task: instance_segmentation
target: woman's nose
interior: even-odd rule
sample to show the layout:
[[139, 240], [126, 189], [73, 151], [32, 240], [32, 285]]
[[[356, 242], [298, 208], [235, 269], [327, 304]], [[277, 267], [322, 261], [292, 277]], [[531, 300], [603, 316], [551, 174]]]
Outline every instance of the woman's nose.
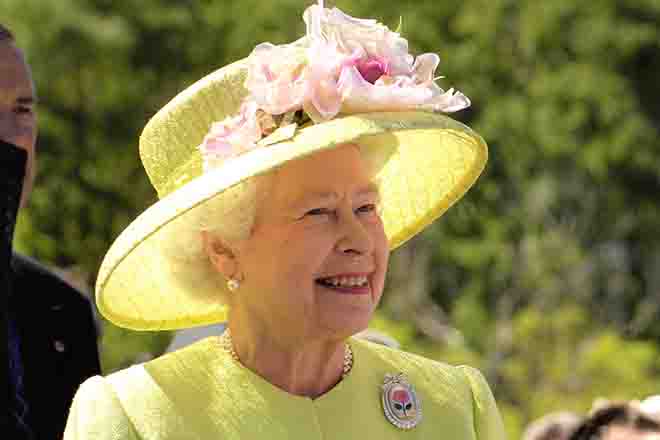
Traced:
[[362, 255], [370, 255], [373, 251], [374, 245], [374, 241], [368, 230], [360, 220], [357, 214], [351, 210], [349, 214], [340, 216], [340, 220], [342, 231], [342, 236], [338, 244], [338, 250], [343, 253], [350, 253]]

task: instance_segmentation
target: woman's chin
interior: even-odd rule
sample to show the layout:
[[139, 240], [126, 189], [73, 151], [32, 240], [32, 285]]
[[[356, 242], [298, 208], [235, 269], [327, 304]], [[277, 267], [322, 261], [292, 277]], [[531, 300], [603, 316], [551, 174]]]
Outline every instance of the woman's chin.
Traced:
[[349, 336], [359, 332], [367, 328], [370, 320], [376, 307], [379, 297], [374, 296], [370, 285], [360, 288], [336, 288], [328, 287], [316, 284], [315, 289], [319, 311], [320, 323], [323, 328], [330, 329], [335, 334], [340, 334], [344, 336]]
[[367, 328], [371, 319], [373, 312], [373, 308], [360, 308], [339, 308], [331, 310], [323, 310], [319, 320], [319, 323], [321, 327], [330, 331], [333, 335], [339, 335], [342, 337], [349, 337]]

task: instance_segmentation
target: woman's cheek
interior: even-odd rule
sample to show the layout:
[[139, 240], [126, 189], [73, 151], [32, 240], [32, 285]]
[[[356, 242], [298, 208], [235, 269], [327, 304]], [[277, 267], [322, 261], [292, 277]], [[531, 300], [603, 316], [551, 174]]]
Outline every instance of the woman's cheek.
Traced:
[[304, 229], [317, 228], [325, 226], [329, 224], [330, 220], [328, 215], [316, 215], [304, 217], [298, 221], [299, 223]]

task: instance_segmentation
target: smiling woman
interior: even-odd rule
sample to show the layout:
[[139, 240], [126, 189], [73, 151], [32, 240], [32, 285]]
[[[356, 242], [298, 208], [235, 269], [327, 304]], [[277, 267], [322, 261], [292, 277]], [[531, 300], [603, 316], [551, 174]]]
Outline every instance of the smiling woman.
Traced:
[[492, 394], [480, 373], [468, 367], [454, 367], [351, 337], [366, 328], [383, 293], [389, 253], [439, 217], [471, 187], [484, 167], [487, 146], [475, 132], [437, 112], [455, 111], [470, 104], [461, 93], [441, 90], [433, 80], [438, 58], [430, 53], [415, 58], [408, 53], [406, 40], [375, 21], [352, 18], [319, 2], [305, 11], [306, 37], [290, 45], [260, 44], [248, 59], [226, 66], [189, 87], [158, 112], [146, 126], [140, 140], [141, 159], [161, 199], [124, 230], [105, 257], [96, 286], [99, 311], [114, 323], [135, 329], [175, 329], [226, 321], [227, 332], [150, 362], [105, 377], [92, 378], [81, 387], [71, 410], [66, 438], [149, 438], [306, 438], [414, 438], [503, 439], [501, 423]]
[[[250, 333], [249, 340], [267, 339], [265, 346], [255, 350], [254, 356], [264, 355], [266, 347], [293, 348], [318, 345], [323, 341], [342, 341], [366, 327], [383, 289], [389, 249], [381, 218], [376, 211], [377, 195], [371, 188], [370, 178], [357, 146], [346, 145], [286, 164], [274, 174], [270, 196], [260, 205], [251, 237], [236, 246], [225, 247], [217, 243], [208, 245], [211, 260], [226, 278], [240, 280], [241, 287], [230, 303], [230, 329], [235, 336], [240, 357], [242, 349], [239, 338]], [[312, 381], [315, 389], [301, 390], [302, 394], [320, 395], [323, 391], [323, 382]], [[280, 325], [291, 316], [297, 317], [286, 326]], [[270, 330], [281, 328], [276, 334]], [[274, 335], [276, 341], [268, 341]]]

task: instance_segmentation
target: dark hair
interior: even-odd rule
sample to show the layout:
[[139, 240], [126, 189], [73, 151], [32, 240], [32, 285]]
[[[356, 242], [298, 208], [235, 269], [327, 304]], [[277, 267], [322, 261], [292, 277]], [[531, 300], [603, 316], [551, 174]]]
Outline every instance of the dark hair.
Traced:
[[549, 414], [535, 421], [528, 426], [523, 435], [522, 440], [543, 440], [566, 439], [578, 428], [585, 418], [576, 414], [562, 411]]
[[637, 409], [625, 403], [615, 403], [606, 406], [597, 410], [579, 426], [570, 438], [570, 440], [594, 440], [601, 439], [606, 429], [611, 426], [621, 426], [643, 432], [660, 432], [660, 422], [653, 420], [645, 415]]
[[8, 28], [7, 28], [2, 24], [0, 24], [0, 42], [8, 41], [11, 42], [15, 41], [14, 36]]

